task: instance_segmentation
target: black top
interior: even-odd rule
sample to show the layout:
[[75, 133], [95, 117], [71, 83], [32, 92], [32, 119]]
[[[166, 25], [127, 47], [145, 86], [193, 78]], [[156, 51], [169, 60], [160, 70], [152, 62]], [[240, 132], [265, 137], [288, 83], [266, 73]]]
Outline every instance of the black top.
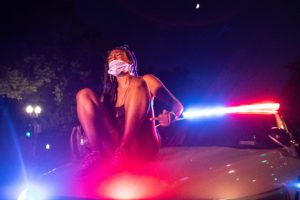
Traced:
[[114, 118], [115, 124], [117, 127], [117, 129], [120, 135], [122, 135], [124, 131], [125, 125], [125, 110], [124, 105], [123, 105], [119, 107], [115, 107], [115, 116]]

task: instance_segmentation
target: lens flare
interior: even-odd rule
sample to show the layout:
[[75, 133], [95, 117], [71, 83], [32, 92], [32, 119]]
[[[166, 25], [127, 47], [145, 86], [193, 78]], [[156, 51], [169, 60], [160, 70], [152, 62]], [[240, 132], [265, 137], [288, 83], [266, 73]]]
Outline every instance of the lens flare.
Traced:
[[38, 186], [34, 185], [28, 185], [21, 193], [18, 198], [17, 200], [26, 200], [33, 199], [31, 200], [41, 199], [45, 199], [47, 197], [46, 193], [44, 189]]

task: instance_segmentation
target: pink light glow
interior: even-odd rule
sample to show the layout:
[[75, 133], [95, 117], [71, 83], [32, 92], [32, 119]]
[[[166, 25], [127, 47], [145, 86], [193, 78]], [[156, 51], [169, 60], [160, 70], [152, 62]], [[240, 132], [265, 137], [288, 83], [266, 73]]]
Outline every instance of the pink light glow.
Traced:
[[225, 113], [255, 113], [259, 114], [268, 113], [273, 114], [277, 112], [280, 106], [280, 104], [278, 103], [263, 103], [265, 104], [260, 104], [244, 105], [235, 107], [231, 107], [225, 108]]
[[215, 116], [227, 114], [241, 113], [242, 114], [273, 114], [277, 113], [278, 109], [279, 109], [280, 105], [279, 103], [263, 103], [261, 104], [257, 104], [245, 105], [230, 107], [221, 107], [206, 109], [194, 109], [183, 113], [184, 118], [191, 118], [202, 117]]
[[140, 176], [136, 176], [128, 173], [118, 174], [115, 178], [107, 180], [100, 186], [98, 191], [100, 196], [107, 198], [118, 199], [136, 199], [153, 198], [159, 196], [164, 188], [165, 188], [165, 184], [153, 177]]

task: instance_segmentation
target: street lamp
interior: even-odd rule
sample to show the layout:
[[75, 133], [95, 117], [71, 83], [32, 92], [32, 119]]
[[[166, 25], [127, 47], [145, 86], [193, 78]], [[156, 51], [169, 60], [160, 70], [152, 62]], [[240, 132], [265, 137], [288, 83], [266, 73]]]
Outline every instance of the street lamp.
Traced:
[[27, 112], [30, 116], [37, 117], [39, 117], [37, 116], [41, 113], [42, 109], [39, 105], [36, 105], [34, 108], [32, 105], [28, 105], [25, 110], [26, 110], [26, 114]]
[[30, 105], [29, 104], [26, 108], [26, 112], [29, 114], [32, 114], [34, 110], [34, 108]]
[[[32, 106], [33, 105], [28, 105], [25, 109], [26, 113], [29, 114], [30, 117], [32, 117], [33, 133], [34, 138], [33, 143], [33, 158], [35, 161], [36, 157], [36, 149], [38, 137], [39, 133], [41, 133], [41, 127], [39, 123], [38, 122], [38, 117], [41, 112], [42, 112], [42, 108], [38, 105]], [[25, 136], [30, 137], [30, 131], [28, 135], [27, 131]]]
[[39, 114], [40, 114], [42, 110], [40, 106], [36, 106], [34, 109], [34, 113], [38, 115]]

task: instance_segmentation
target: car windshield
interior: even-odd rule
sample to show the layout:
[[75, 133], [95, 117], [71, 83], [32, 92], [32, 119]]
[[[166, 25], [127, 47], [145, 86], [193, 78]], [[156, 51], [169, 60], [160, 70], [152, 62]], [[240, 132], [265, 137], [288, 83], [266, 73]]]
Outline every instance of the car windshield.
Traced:
[[165, 139], [166, 146], [178, 145], [185, 146], [224, 146], [242, 148], [271, 148], [278, 147], [268, 136], [272, 127], [276, 127], [276, 120], [274, 115], [270, 114], [230, 114], [216, 117], [210, 117], [192, 120], [187, 120], [179, 124], [173, 132], [175, 134], [169, 134]]

